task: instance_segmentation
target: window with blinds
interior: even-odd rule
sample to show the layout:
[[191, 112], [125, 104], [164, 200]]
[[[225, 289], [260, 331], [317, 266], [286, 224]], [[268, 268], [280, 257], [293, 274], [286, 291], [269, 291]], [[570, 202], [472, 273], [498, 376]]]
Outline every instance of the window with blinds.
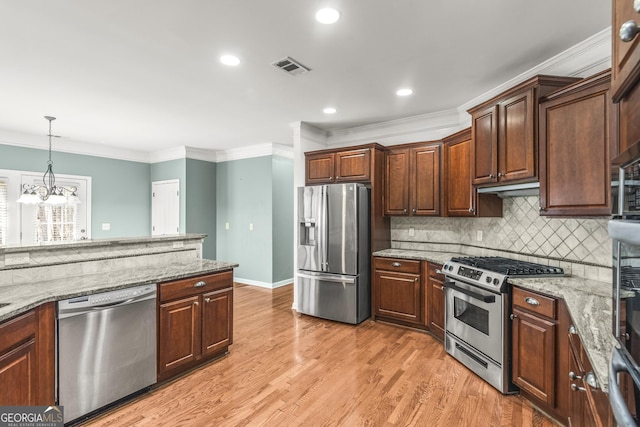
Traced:
[[7, 182], [3, 180], [0, 180], [0, 245], [7, 245], [7, 232], [8, 212], [7, 189]]
[[39, 243], [46, 242], [68, 241], [75, 240], [80, 233], [78, 224], [77, 205], [54, 205], [38, 204], [35, 210], [34, 221], [34, 240]]

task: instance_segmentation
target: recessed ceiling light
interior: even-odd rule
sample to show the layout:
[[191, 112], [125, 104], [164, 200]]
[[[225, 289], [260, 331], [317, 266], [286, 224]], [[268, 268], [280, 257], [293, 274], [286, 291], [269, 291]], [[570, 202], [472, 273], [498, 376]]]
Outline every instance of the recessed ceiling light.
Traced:
[[338, 10], [331, 8], [324, 8], [319, 10], [318, 10], [315, 16], [317, 21], [323, 24], [332, 24], [336, 22], [340, 19], [340, 13]]
[[326, 107], [328, 108], [324, 108], [323, 111], [326, 114], [334, 114], [338, 111], [335, 108], [331, 107]]
[[239, 58], [235, 56], [231, 55], [224, 55], [220, 57], [220, 61], [225, 65], [232, 66], [237, 66], [240, 62]]
[[408, 96], [412, 94], [413, 92], [413, 90], [409, 88], [403, 88], [401, 89], [400, 89], [395, 93], [399, 96]]

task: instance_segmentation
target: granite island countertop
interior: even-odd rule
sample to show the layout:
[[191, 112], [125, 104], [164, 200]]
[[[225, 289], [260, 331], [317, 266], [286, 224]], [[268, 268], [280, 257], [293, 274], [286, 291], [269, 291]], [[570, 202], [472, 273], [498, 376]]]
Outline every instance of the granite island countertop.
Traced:
[[238, 267], [238, 264], [204, 259], [192, 259], [194, 260], [177, 261], [170, 264], [120, 269], [98, 274], [86, 274], [55, 279], [20, 283], [0, 284], [0, 322], [47, 302], [121, 289], [146, 284], [175, 280], [223, 271]]
[[[592, 280], [574, 276], [565, 277], [539, 278], [509, 278], [510, 284], [558, 298], [562, 298], [566, 304], [573, 323], [577, 330], [594, 372], [602, 391], [608, 392], [608, 375], [609, 363], [613, 348], [616, 342], [611, 330], [612, 320], [612, 314], [611, 283]], [[470, 256], [465, 254], [444, 252], [394, 249], [387, 249], [372, 253], [374, 256], [400, 258], [427, 261], [442, 264], [457, 256]]]

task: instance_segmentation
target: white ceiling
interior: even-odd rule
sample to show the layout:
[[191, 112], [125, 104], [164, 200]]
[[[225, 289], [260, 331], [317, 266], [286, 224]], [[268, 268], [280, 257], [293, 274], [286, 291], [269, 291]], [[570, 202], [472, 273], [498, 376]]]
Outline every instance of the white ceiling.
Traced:
[[[180, 145], [206, 149], [227, 149], [265, 143], [292, 144], [291, 122], [306, 121], [328, 131], [455, 108], [611, 25], [611, 1], [604, 0], [132, 0], [87, 1], [83, 0], [0, 0], [0, 133], [45, 135], [48, 127], [43, 115], [57, 116], [53, 131], [70, 140], [145, 151], [167, 150]], [[293, 77], [275, 68], [270, 63], [289, 55], [313, 70], [309, 74]], [[340, 10], [343, 18], [334, 25], [321, 25], [314, 20], [315, 10], [330, 5]], [[234, 53], [243, 61], [235, 69], [222, 65], [217, 58], [224, 53]], [[395, 96], [396, 89], [411, 86], [415, 94], [404, 99]], [[339, 112], [329, 117], [321, 112], [325, 106], [334, 106]]]

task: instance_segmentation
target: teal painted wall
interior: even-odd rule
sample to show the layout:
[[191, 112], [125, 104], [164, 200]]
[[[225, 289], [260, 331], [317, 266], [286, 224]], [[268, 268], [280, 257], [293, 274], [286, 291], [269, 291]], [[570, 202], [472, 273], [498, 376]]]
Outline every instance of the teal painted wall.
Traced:
[[186, 215], [186, 233], [205, 233], [208, 237], [204, 240], [203, 247], [203, 257], [209, 259], [216, 259], [216, 193], [216, 175], [217, 165], [210, 162], [192, 159], [186, 159], [186, 190], [185, 195]]
[[[92, 176], [91, 238], [129, 237], [149, 235], [151, 217], [150, 202], [150, 186], [149, 182], [150, 164], [83, 155], [58, 152], [53, 151], [52, 157], [55, 174], [62, 174]], [[0, 145], [0, 168], [5, 169], [45, 173], [48, 156], [47, 150], [4, 145]], [[111, 223], [110, 231], [101, 231], [101, 223]]]
[[[179, 233], [185, 233], [186, 231], [186, 184], [186, 159], [177, 159], [168, 161], [155, 163], [150, 165], [150, 181], [148, 185], [150, 190], [153, 182], [178, 179], [179, 181], [179, 190], [181, 195], [180, 199], [179, 220]], [[151, 203], [151, 199], [149, 197], [149, 204]], [[149, 229], [148, 234], [152, 233]]]
[[275, 283], [293, 278], [294, 269], [293, 264], [293, 251], [294, 247], [293, 236], [294, 213], [293, 204], [294, 185], [293, 176], [293, 160], [273, 155], [272, 169], [273, 183], [272, 181], [273, 195], [273, 237], [272, 242], [273, 264], [273, 276], [272, 281]]
[[[218, 163], [216, 173], [217, 209], [217, 260], [235, 262], [240, 265], [234, 272], [236, 277], [258, 281], [272, 283], [272, 156], [259, 157]], [[254, 230], [250, 231], [249, 226], [253, 222]], [[224, 228], [227, 221], [230, 226], [228, 230]]]

